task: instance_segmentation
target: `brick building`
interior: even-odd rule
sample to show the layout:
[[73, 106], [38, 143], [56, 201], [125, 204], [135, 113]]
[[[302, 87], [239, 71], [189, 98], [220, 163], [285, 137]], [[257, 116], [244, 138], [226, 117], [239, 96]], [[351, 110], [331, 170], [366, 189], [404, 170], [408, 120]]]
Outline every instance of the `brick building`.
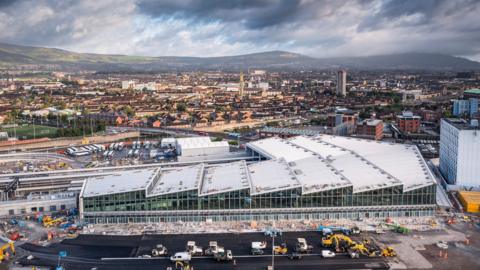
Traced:
[[383, 138], [383, 131], [384, 125], [382, 120], [374, 119], [367, 119], [358, 123], [356, 127], [356, 133], [358, 137], [380, 140]]
[[421, 117], [413, 114], [412, 112], [408, 111], [404, 111], [401, 115], [397, 115], [397, 124], [400, 130], [409, 133], [417, 133], [419, 129], [420, 125], [420, 121]]

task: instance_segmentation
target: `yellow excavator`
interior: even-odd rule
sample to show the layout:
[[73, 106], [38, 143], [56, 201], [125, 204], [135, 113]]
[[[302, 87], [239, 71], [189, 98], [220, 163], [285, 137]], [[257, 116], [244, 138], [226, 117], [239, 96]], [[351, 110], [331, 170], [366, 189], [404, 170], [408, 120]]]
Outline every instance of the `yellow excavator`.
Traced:
[[351, 238], [345, 235], [341, 234], [332, 234], [330, 235], [322, 238], [322, 242], [321, 243], [323, 247], [330, 247], [334, 248], [336, 252], [343, 252], [347, 250], [350, 247], [356, 244]]
[[381, 254], [380, 252], [381, 256], [386, 257], [395, 257], [397, 255], [393, 248], [389, 247], [385, 247], [387, 248], [382, 249]]
[[15, 256], [15, 250], [14, 243], [13, 241], [9, 241], [9, 242], [0, 247], [0, 262], [1, 262], [6, 259], [8, 255], [7, 254], [8, 251], [7, 251], [9, 248], [13, 256], [14, 254]]
[[358, 258], [361, 256], [360, 255], [372, 257], [378, 256], [375, 250], [370, 250], [366, 247], [364, 243], [354, 243], [353, 245], [349, 247], [348, 252], [352, 258]]

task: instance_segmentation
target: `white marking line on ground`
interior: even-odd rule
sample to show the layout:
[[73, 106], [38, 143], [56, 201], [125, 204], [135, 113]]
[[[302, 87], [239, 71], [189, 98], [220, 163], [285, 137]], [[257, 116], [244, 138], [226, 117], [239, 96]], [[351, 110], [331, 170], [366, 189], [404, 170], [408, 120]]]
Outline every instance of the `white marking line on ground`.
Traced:
[[[150, 258], [136, 257], [104, 257], [106, 258], [101, 258], [101, 260], [153, 260], [170, 259], [170, 257], [154, 257]], [[234, 258], [245, 258], [266, 257], [272, 257], [272, 255], [242, 255], [234, 256]], [[210, 256], [196, 256], [191, 258], [194, 259], [211, 259], [214, 257]], [[313, 253], [315, 254], [300, 254], [303, 256], [321, 256], [321, 254]], [[290, 255], [275, 255], [275, 257], [287, 257]]]

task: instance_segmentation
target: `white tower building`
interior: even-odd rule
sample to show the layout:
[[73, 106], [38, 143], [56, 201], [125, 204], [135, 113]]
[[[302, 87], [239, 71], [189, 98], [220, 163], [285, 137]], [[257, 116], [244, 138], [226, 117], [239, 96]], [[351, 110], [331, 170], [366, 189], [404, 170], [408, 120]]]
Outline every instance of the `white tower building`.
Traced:
[[449, 184], [464, 187], [480, 187], [480, 128], [478, 124], [478, 120], [473, 120], [469, 123], [462, 119], [442, 119], [441, 123], [440, 142], [440, 170]]
[[347, 74], [345, 70], [339, 70], [337, 74], [337, 83], [336, 94], [341, 96], [345, 96], [346, 94], [346, 74]]

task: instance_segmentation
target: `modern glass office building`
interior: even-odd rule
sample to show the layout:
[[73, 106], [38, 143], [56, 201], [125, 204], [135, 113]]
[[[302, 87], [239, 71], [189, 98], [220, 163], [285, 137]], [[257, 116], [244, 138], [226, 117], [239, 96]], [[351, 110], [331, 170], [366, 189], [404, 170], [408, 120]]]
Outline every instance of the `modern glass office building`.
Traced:
[[80, 197], [81, 216], [88, 222], [103, 223], [152, 222], [222, 220], [332, 219], [345, 218], [416, 216], [432, 216], [436, 206], [436, 186], [430, 171], [415, 146], [411, 146], [329, 136], [312, 137], [297, 137], [287, 140], [272, 138], [249, 143], [246, 149], [251, 155], [258, 156], [258, 162], [250, 164], [240, 161], [210, 165], [202, 164], [173, 168], [121, 171], [116, 174], [90, 179], [85, 182]]

